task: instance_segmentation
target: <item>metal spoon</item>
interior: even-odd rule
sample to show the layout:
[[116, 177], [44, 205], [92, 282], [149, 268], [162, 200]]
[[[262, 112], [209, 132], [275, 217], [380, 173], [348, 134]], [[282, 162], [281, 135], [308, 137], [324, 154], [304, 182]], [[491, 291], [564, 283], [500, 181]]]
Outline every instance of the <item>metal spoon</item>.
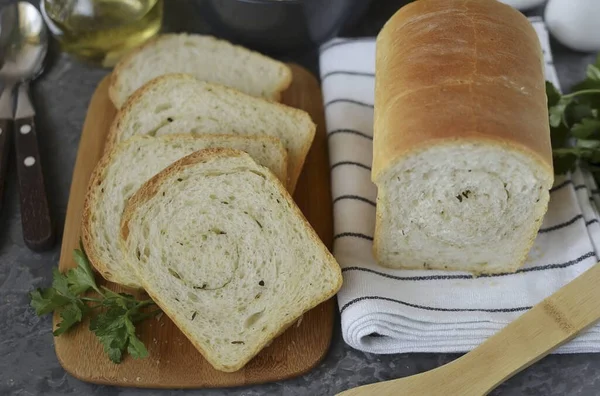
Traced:
[[[38, 251], [50, 248], [55, 240], [46, 194], [38, 146], [34, 120], [35, 112], [29, 97], [29, 82], [41, 74], [48, 45], [48, 34], [41, 15], [31, 3], [19, 2], [8, 7], [5, 11], [10, 15], [9, 19], [16, 23], [7, 26], [11, 31], [2, 33], [9, 35], [9, 44], [5, 52], [4, 63], [0, 72], [0, 80], [4, 81], [5, 91], [8, 91], [6, 102], [12, 102], [11, 94], [14, 86], [19, 84], [14, 124], [14, 135], [21, 206], [21, 214], [24, 242], [30, 249]], [[1, 99], [0, 104], [4, 104]]]

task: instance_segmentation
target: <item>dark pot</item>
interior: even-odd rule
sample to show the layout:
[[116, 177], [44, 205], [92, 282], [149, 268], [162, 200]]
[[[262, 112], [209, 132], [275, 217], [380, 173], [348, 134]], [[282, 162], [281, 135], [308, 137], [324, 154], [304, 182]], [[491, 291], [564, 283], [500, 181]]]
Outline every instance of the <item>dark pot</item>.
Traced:
[[217, 35], [256, 50], [274, 54], [313, 48], [334, 37], [344, 28], [353, 23], [357, 22], [369, 6], [370, 0], [203, 0], [203, 12], [206, 20], [214, 29]]

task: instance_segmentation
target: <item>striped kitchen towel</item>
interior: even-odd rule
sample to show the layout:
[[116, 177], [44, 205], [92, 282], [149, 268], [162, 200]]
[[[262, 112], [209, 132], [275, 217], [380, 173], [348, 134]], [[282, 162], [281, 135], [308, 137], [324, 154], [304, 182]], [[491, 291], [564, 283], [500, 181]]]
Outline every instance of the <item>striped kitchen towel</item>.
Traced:
[[[334, 254], [343, 268], [344, 284], [338, 295], [343, 335], [346, 342], [354, 348], [373, 353], [434, 352], [464, 352], [472, 349], [534, 305], [597, 263], [600, 244], [600, 227], [597, 208], [600, 204], [600, 197], [592, 176], [579, 170], [568, 176], [556, 178], [548, 211], [525, 267], [514, 274], [502, 274], [474, 278], [468, 273], [433, 271], [391, 270], [378, 266], [372, 256], [372, 240], [375, 220], [376, 188], [370, 181], [372, 152], [375, 53], [374, 38], [334, 39], [321, 47], [320, 66], [329, 143], [334, 211]], [[600, 326], [596, 326], [557, 350], [563, 353], [600, 352]], [[547, 79], [558, 85], [550, 51], [547, 31], [541, 19], [531, 19], [544, 49]]]

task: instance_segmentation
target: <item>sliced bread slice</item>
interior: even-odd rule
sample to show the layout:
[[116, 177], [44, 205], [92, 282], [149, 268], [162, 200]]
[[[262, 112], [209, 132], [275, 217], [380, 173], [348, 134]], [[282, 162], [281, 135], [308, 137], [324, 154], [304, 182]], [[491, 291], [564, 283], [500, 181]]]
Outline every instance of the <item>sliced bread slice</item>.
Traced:
[[184, 131], [194, 134], [230, 133], [244, 135], [266, 135], [279, 138], [288, 151], [288, 188], [293, 191], [315, 134], [315, 125], [307, 113], [294, 108], [252, 97], [224, 86], [207, 83], [185, 74], [172, 74], [155, 79], [136, 92], [118, 114], [112, 125], [107, 142], [109, 148], [135, 135], [146, 135], [157, 136]]
[[92, 264], [107, 280], [134, 288], [142, 287], [135, 273], [129, 268], [118, 246], [118, 236], [122, 213], [128, 198], [135, 193], [142, 184], [172, 163], [198, 150], [214, 147], [224, 147], [241, 149], [247, 152], [261, 164], [269, 168], [282, 180], [286, 180], [287, 162], [287, 155], [281, 143], [276, 138], [212, 135], [194, 136], [186, 135], [171, 135], [154, 138], [146, 136], [138, 136], [126, 142], [115, 151], [104, 156], [98, 164], [92, 176], [87, 193], [83, 215], [82, 230], [82, 241]]
[[302, 214], [284, 187], [267, 169], [258, 165], [245, 153], [229, 149], [210, 149], [197, 152], [180, 160], [150, 180], [130, 199], [124, 212], [121, 231], [121, 246], [135, 269], [146, 291], [216, 369], [229, 372], [240, 369], [265, 346], [307, 311], [334, 295], [341, 286], [342, 278], [339, 266]]
[[250, 50], [210, 36], [187, 34], [164, 34], [144, 45], [119, 62], [112, 73], [109, 91], [110, 98], [117, 108], [121, 107], [133, 92], [152, 79], [161, 75], [173, 73], [189, 73], [200, 79], [232, 87], [247, 94], [272, 100], [279, 100], [281, 92], [290, 85], [292, 78], [291, 70], [285, 64]]

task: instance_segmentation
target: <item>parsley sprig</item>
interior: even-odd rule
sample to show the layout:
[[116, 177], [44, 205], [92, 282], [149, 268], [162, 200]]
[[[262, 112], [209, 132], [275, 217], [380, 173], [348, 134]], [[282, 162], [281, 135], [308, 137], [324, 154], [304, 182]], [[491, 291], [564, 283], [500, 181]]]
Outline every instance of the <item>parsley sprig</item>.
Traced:
[[[53, 269], [53, 276], [52, 287], [34, 290], [30, 293], [31, 305], [39, 316], [54, 312], [58, 312], [61, 320], [53, 334], [58, 337], [86, 318], [90, 318], [89, 328], [96, 335], [103, 346], [111, 361], [118, 364], [122, 361], [125, 351], [135, 358], [143, 358], [149, 355], [145, 346], [137, 336], [135, 330], [135, 325], [148, 318], [158, 314], [161, 309], [148, 310], [143, 309], [155, 303], [150, 299], [140, 301], [135, 299], [132, 295], [124, 293], [116, 293], [103, 286], [98, 287], [88, 259], [83, 248], [75, 250], [73, 254], [77, 267], [62, 273], [57, 269]], [[97, 296], [85, 294], [89, 291], [95, 291]]]
[[600, 55], [595, 64], [588, 65], [586, 72], [586, 78], [574, 87], [572, 93], [562, 95], [551, 82], [546, 82], [546, 87], [553, 154], [554, 169], [556, 174], [563, 174], [574, 169], [577, 162], [596, 173], [600, 172], [600, 59]]

